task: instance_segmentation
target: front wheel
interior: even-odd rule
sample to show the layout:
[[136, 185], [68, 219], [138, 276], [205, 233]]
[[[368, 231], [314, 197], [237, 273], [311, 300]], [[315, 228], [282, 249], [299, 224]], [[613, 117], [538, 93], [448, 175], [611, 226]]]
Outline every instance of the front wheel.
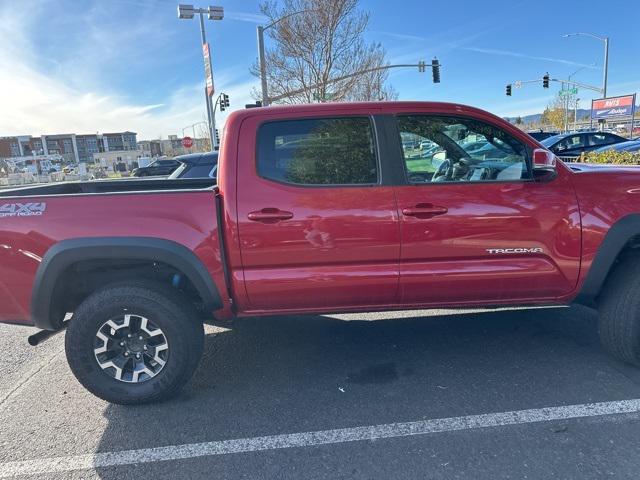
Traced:
[[599, 334], [604, 347], [610, 353], [621, 360], [640, 367], [640, 258], [631, 258], [623, 259], [610, 275], [599, 299]]
[[66, 357], [72, 371], [81, 384], [95, 395], [111, 403], [124, 404], [140, 404], [164, 400], [176, 394], [188, 381], [197, 367], [203, 348], [204, 335], [203, 326], [193, 308], [174, 290], [159, 284], [142, 282], [138, 284], [120, 284], [106, 287], [90, 295], [75, 311], [68, 327], [65, 340]]

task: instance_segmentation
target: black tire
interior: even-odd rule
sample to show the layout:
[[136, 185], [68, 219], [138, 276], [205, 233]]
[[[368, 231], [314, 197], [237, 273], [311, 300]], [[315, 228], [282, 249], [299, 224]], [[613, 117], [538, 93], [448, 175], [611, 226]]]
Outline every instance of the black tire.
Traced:
[[599, 318], [599, 333], [601, 341], [605, 349], [614, 356], [621, 360], [640, 367], [640, 258], [629, 257], [622, 260], [608, 278], [598, 302]]
[[[203, 325], [193, 307], [171, 288], [151, 282], [142, 282], [108, 285], [90, 295], [75, 311], [67, 329], [65, 341], [65, 351], [70, 368], [80, 383], [93, 394], [111, 403], [122, 404], [141, 404], [162, 401], [174, 396], [188, 381], [196, 369], [203, 351], [204, 335]], [[106, 321], [123, 314], [123, 312], [144, 316], [162, 330], [168, 346], [166, 362], [156, 375], [138, 383], [127, 383], [115, 378], [101, 367], [94, 352], [97, 332]]]

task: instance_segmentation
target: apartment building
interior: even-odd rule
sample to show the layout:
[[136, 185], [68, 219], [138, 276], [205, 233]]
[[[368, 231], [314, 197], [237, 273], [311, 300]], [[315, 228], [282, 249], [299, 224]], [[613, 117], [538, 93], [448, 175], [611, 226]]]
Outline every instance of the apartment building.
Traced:
[[0, 137], [0, 158], [11, 158], [38, 155], [50, 155], [59, 154], [68, 162], [92, 162], [94, 153], [117, 151], [128, 151], [137, 149], [136, 132], [125, 131], [117, 133], [91, 134], [62, 134], [35, 136], [28, 135], [9, 137]]

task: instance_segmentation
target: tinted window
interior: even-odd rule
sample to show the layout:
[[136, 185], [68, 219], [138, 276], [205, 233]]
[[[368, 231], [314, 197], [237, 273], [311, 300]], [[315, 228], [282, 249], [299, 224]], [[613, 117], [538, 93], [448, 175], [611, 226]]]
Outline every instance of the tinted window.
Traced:
[[466, 181], [471, 182], [520, 180], [530, 178], [526, 147], [510, 135], [495, 126], [472, 119], [452, 117], [443, 117], [420, 115], [398, 116], [398, 123], [402, 145], [407, 176], [411, 183], [448, 182]]
[[590, 146], [598, 146], [607, 145], [611, 144], [615, 142], [615, 138], [612, 136], [605, 133], [594, 133], [588, 135], [589, 143]]
[[205, 165], [197, 165], [187, 169], [179, 178], [209, 178], [211, 172], [213, 168], [213, 164], [209, 164]]
[[560, 141], [553, 149], [559, 152], [566, 150], [574, 149], [579, 148], [584, 148], [584, 135], [572, 135]]
[[266, 123], [260, 127], [258, 134], [257, 168], [260, 175], [266, 178], [286, 183], [313, 185], [333, 185], [372, 184], [378, 182], [378, 169], [372, 127], [369, 118], [355, 118], [325, 119], [309, 119]]

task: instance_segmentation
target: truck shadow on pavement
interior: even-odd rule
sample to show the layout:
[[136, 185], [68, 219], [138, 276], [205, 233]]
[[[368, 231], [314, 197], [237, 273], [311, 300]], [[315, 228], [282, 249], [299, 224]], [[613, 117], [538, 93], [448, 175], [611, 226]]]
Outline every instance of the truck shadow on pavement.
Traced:
[[206, 335], [205, 355], [192, 381], [178, 398], [161, 404], [137, 407], [107, 406], [104, 413], [108, 421], [98, 451], [122, 450], [398, 422], [631, 398], [640, 396], [640, 372], [610, 358], [599, 346], [595, 312], [580, 307], [473, 313], [366, 321], [345, 321], [323, 316], [252, 318], [238, 320], [228, 332]]

